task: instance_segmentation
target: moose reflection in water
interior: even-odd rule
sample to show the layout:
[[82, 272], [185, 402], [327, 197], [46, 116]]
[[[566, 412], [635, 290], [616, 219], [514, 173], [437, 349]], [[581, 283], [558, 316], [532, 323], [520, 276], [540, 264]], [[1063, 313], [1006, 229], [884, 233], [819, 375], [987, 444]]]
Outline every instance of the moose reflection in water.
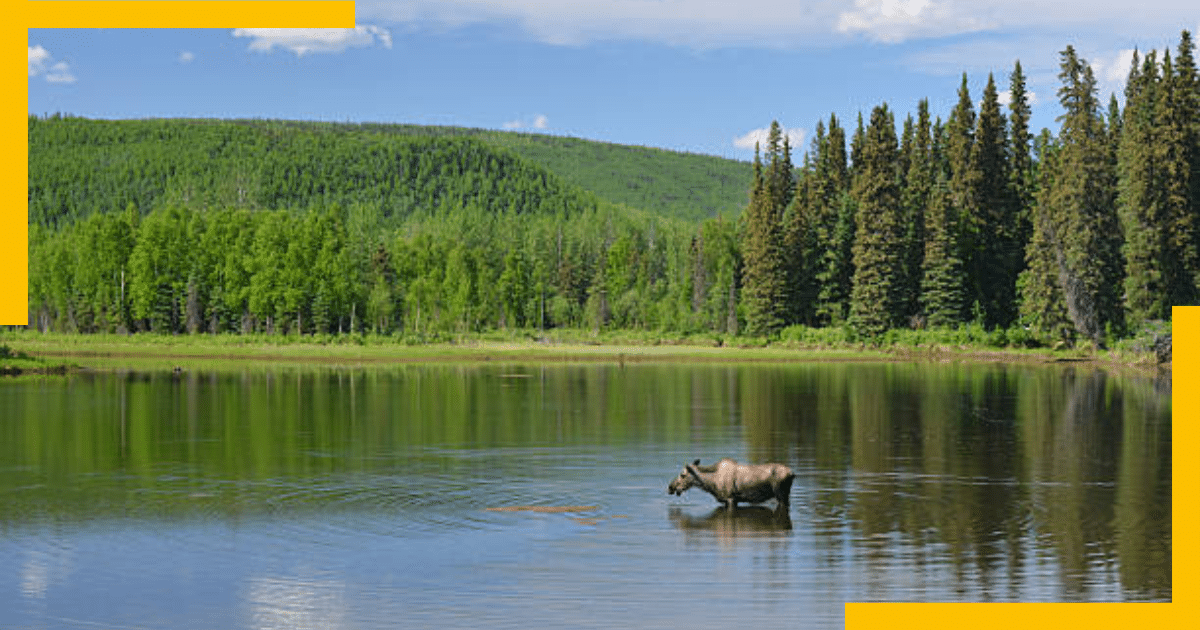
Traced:
[[668, 485], [668, 494], [679, 496], [692, 487], [700, 487], [729, 508], [735, 508], [738, 502], [759, 503], [774, 498], [782, 508], [788, 507], [794, 475], [789, 467], [775, 463], [751, 465], [741, 464], [729, 458], [724, 458], [715, 464], [701, 467], [699, 458], [690, 464], [686, 464], [678, 476]]
[[698, 516], [687, 513], [677, 506], [670, 507], [668, 514], [669, 520], [677, 527], [685, 531], [700, 532], [713, 532], [720, 538], [760, 535], [792, 531], [792, 523], [788, 506], [780, 504], [772, 508], [764, 506], [750, 506], [730, 508], [724, 507], [716, 508], [706, 515]]

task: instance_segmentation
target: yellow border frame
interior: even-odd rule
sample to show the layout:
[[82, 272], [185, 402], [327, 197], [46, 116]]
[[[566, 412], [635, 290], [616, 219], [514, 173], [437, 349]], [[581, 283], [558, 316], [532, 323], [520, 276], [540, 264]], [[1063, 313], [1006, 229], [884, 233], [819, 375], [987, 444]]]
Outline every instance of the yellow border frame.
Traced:
[[[1173, 409], [1184, 422], [1172, 422], [1173, 502], [1173, 555], [1172, 604], [876, 604], [846, 603], [846, 628], [961, 628], [1006, 630], [1035, 627], [1085, 627], [1091, 630], [1145, 627], [1168, 628], [1185, 626], [1185, 619], [1196, 617], [1195, 561], [1197, 545], [1189, 532], [1200, 531], [1195, 492], [1200, 476], [1200, 455], [1196, 453], [1198, 427], [1190, 420], [1200, 406], [1200, 390], [1192, 389], [1189, 377], [1197, 360], [1200, 307], [1174, 308], [1175, 355], [1183, 378], [1174, 388]], [[27, 1], [4, 3], [16, 11], [11, 25], [3, 27], [4, 75], [17, 82], [19, 43], [28, 44], [27, 28], [141, 28], [324, 27], [354, 27], [354, 4], [347, 1]], [[4, 124], [0, 126], [0, 142], [9, 147], [5, 167], [0, 170], [0, 187], [10, 201], [0, 207], [0, 282], [0, 324], [25, 324], [27, 320], [27, 155], [28, 75], [22, 72], [16, 98], [6, 100]]]

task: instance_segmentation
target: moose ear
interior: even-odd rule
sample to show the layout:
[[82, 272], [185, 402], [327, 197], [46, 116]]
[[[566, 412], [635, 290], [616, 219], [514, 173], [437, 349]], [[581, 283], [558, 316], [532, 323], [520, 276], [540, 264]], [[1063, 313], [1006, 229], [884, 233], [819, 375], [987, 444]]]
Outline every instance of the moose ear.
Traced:
[[693, 465], [700, 465], [700, 459], [695, 459], [693, 463]]
[[685, 468], [689, 474], [698, 480], [702, 479], [699, 472], [693, 464], [688, 464]]

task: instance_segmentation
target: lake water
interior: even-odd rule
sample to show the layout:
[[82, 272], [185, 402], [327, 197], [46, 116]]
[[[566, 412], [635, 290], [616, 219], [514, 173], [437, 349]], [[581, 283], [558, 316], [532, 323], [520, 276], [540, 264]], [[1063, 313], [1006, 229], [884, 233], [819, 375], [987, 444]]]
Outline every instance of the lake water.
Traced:
[[[788, 627], [841, 627], [845, 601], [1169, 601], [1171, 597], [1171, 411], [1169, 379], [1065, 367], [1006, 365], [825, 363], [794, 365], [445, 365], [305, 370], [259, 367], [211, 372], [87, 373], [64, 378], [0, 380], [0, 627], [11, 628], [646, 628], [715, 627], [748, 619], [785, 620]], [[709, 462], [725, 456], [749, 462], [782, 461], [796, 472], [790, 508], [744, 507], [730, 513], [697, 488], [680, 498], [667, 495], [666, 484], [693, 458]]]

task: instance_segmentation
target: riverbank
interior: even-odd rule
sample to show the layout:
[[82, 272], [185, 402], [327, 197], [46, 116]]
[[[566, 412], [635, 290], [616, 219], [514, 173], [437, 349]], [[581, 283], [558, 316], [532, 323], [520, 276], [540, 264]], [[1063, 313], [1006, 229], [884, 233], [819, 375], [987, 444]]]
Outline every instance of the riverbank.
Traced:
[[72, 364], [61, 362], [50, 362], [42, 358], [32, 356], [26, 352], [14, 349], [5, 344], [0, 344], [0, 376], [45, 375], [65, 375], [75, 368]]
[[388, 336], [356, 335], [313, 337], [258, 335], [79, 335], [17, 331], [0, 332], [0, 344], [12, 357], [0, 358], [0, 369], [22, 370], [14, 373], [65, 373], [77, 366], [88, 369], [197, 367], [233, 363], [276, 363], [302, 365], [378, 365], [411, 363], [482, 362], [537, 363], [587, 362], [634, 363], [651, 362], [718, 363], [877, 361], [1079, 363], [1150, 369], [1170, 368], [1170, 364], [1157, 365], [1153, 352], [996, 348], [964, 344], [890, 345], [848, 344], [804, 344], [748, 338], [716, 339], [709, 337], [665, 337], [646, 334], [593, 334], [583, 331], [556, 331], [551, 335], [486, 333], [416, 343]]

